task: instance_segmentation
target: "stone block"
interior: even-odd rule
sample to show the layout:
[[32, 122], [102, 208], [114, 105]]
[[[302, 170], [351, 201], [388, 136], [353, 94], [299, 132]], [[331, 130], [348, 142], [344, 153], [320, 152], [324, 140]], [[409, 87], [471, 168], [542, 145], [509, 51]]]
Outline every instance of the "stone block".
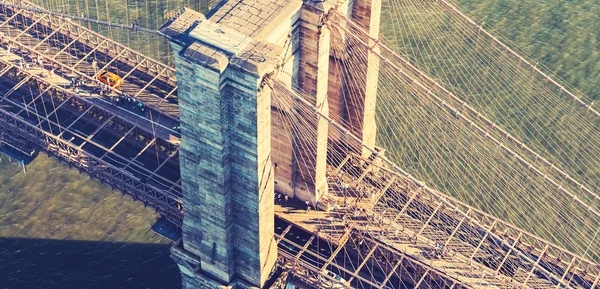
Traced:
[[[196, 35], [200, 30], [197, 25], [191, 32], [193, 37], [180, 37], [188, 42], [177, 41], [172, 47], [180, 49], [175, 58], [178, 77], [182, 131], [187, 132], [183, 135], [180, 156], [184, 206], [186, 210], [183, 229], [183, 248], [201, 259], [198, 272], [192, 274], [197, 286], [204, 286], [214, 281], [222, 286], [239, 282], [261, 287], [275, 261], [276, 252], [273, 248], [273, 198], [274, 182], [271, 159], [271, 107], [270, 90], [260, 86], [262, 76], [271, 71], [279, 59], [282, 49], [271, 44], [248, 40], [248, 44], [244, 45], [231, 42], [222, 47], [216, 46], [204, 36]], [[220, 26], [205, 21], [201, 23], [204, 30]], [[256, 61], [262, 56], [265, 61]]]
[[198, 22], [206, 19], [202, 14], [196, 11], [186, 8], [184, 8], [182, 13], [176, 18], [168, 21], [158, 30], [165, 35], [174, 39], [178, 39], [182, 35], [193, 25]]
[[283, 48], [273, 44], [263, 41], [254, 41], [237, 55], [233, 56], [230, 61], [232, 65], [243, 71], [255, 76], [261, 78], [267, 73], [273, 71], [274, 67], [280, 63], [283, 52]]

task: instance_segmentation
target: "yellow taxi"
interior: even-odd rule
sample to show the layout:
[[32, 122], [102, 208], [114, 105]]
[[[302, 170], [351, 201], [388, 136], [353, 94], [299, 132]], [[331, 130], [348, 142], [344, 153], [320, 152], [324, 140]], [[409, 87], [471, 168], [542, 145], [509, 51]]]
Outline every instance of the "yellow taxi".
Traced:
[[112, 87], [117, 89], [122, 85], [123, 81], [117, 74], [110, 72], [106, 71], [102, 71], [97, 76], [98, 80]]

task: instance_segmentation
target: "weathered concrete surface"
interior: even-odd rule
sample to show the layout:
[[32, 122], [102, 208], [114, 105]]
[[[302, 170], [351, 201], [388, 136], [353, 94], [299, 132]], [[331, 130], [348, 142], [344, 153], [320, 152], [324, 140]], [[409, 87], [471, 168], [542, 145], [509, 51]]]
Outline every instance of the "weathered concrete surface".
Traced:
[[252, 37], [258, 40], [262, 40], [265, 35], [260, 33], [265, 30], [268, 35], [273, 30], [273, 26], [283, 19], [278, 19], [279, 16], [287, 14], [286, 9], [292, 9], [296, 4], [292, 3], [298, 0], [257, 0], [253, 1], [229, 0], [209, 17], [211, 21], [227, 26], [239, 32]]
[[[321, 2], [305, 1], [301, 14], [300, 35], [300, 65], [298, 79], [298, 87], [315, 98], [308, 100], [326, 116], [329, 112], [327, 99], [328, 77], [329, 71], [330, 31], [323, 23], [325, 13], [333, 6], [328, 2]], [[308, 201], [314, 205], [323, 195], [327, 194], [326, 177], [325, 173], [327, 154], [328, 123], [325, 119], [314, 117], [314, 113], [302, 116], [306, 121], [311, 122], [303, 127], [309, 131], [307, 136], [299, 136], [297, 140], [297, 168], [295, 178], [296, 183], [295, 190], [295, 196], [301, 200]], [[302, 115], [303, 112], [296, 112]]]
[[[352, 72], [353, 77], [352, 81], [356, 87], [354, 88], [357, 93], [351, 102], [346, 102], [347, 112], [347, 116], [346, 123], [349, 130], [362, 139], [364, 144], [370, 147], [375, 147], [376, 135], [376, 128], [375, 115], [379, 68], [379, 58], [372, 53], [368, 53], [367, 57], [360, 53], [356, 53], [357, 57], [356, 62], [361, 64], [354, 66], [358, 68]], [[375, 38], [379, 37], [381, 6], [381, 0], [354, 0], [352, 9], [351, 18], [363, 29]], [[362, 147], [362, 157], [369, 157], [371, 153]], [[372, 40], [368, 45], [375, 46]], [[379, 49], [377, 46], [372, 49]], [[366, 49], [363, 47], [357, 49]]]
[[180, 152], [184, 207], [186, 208], [183, 227], [183, 250], [199, 260], [198, 266], [187, 266], [181, 258], [177, 259], [186, 288], [213, 288], [224, 285], [244, 288], [252, 286], [261, 287], [266, 281], [275, 262], [277, 250], [273, 237], [273, 205], [274, 175], [271, 157], [271, 93], [269, 87], [261, 85], [264, 75], [272, 71], [283, 49], [270, 43], [256, 41], [220, 25], [198, 17], [190, 29], [174, 28], [167, 31], [184, 31], [179, 34], [171, 33], [178, 79], [182, 137]]

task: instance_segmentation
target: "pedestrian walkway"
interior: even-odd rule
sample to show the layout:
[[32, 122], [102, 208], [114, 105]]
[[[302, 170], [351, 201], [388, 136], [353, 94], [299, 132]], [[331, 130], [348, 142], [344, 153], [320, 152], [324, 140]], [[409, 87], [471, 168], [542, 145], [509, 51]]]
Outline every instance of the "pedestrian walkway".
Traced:
[[[518, 266], [515, 255], [492, 251], [483, 239], [476, 232], [467, 236], [457, 229], [456, 220], [460, 220], [459, 216], [442, 216], [440, 212], [442, 206], [426, 196], [418, 196], [404, 183], [385, 168], [377, 168], [367, 161], [351, 156], [336, 168], [328, 166], [329, 195], [323, 201], [328, 204], [316, 204], [324, 210], [306, 209], [306, 204], [296, 200], [285, 200], [283, 195], [276, 194], [275, 212], [280, 217], [303, 227], [306, 231], [318, 233], [324, 239], [337, 245], [344, 245], [344, 235], [353, 228], [425, 264], [443, 271], [447, 275], [457, 279], [463, 284], [478, 288], [555, 288], [557, 284], [542, 274], [532, 271], [532, 265], [522, 264]], [[502, 258], [493, 266], [488, 263], [498, 256]], [[390, 192], [401, 195], [392, 200]]]

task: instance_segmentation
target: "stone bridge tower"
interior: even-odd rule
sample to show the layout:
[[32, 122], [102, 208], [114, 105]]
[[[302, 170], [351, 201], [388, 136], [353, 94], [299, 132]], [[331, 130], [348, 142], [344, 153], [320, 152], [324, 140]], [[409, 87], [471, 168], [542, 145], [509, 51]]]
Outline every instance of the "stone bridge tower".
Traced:
[[[326, 115], [332, 108], [336, 114], [365, 116], [363, 121], [352, 123], [341, 119], [367, 141], [374, 141], [375, 129], [369, 137], [363, 132], [374, 126], [375, 91], [369, 88], [378, 79], [368, 76], [362, 86], [364, 101], [349, 106], [341, 100], [344, 87], [342, 69], [334, 70], [336, 76], [330, 78], [330, 31], [322, 24], [329, 9], [341, 9], [368, 29], [378, 31], [380, 0], [356, 0], [350, 3], [316, 2], [296, 0], [260, 0], [250, 1], [231, 0], [222, 2], [206, 16], [186, 8], [161, 28], [172, 44], [177, 72], [182, 139], [180, 151], [184, 211], [183, 238], [172, 250], [172, 256], [181, 270], [184, 288], [263, 288], [275, 266], [277, 247], [274, 241], [274, 191], [316, 204], [327, 191], [325, 177], [328, 137], [327, 122], [319, 122], [314, 125], [316, 140], [304, 140], [319, 144], [314, 151], [297, 152], [283, 129], [282, 118], [288, 108], [276, 107], [272, 100], [272, 90], [264, 82], [266, 75], [291, 87], [298, 87], [314, 96], [313, 103]], [[306, 164], [310, 158], [309, 166], [298, 166], [299, 161]], [[333, 85], [337, 94], [331, 98]]]

